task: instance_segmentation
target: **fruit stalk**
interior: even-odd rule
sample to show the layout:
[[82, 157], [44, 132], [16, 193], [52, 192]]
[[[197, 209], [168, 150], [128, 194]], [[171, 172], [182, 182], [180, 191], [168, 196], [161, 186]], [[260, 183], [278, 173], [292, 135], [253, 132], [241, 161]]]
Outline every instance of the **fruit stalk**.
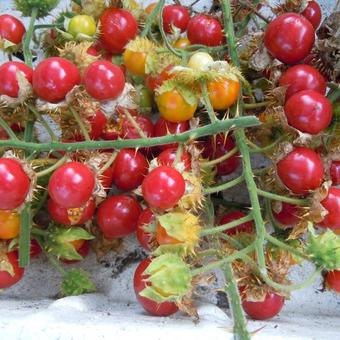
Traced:
[[25, 207], [24, 208], [21, 213], [20, 219], [20, 223], [19, 246], [19, 266], [21, 267], [25, 267], [29, 264], [30, 254], [30, 233], [32, 221], [31, 208], [30, 203], [26, 203]]
[[28, 30], [25, 35], [25, 36], [23, 44], [23, 51], [25, 62], [28, 66], [32, 67], [32, 53], [30, 49], [30, 44], [32, 37], [32, 36], [34, 29], [34, 24], [37, 18], [38, 13], [38, 9], [37, 8], [33, 8], [31, 13], [31, 17]]

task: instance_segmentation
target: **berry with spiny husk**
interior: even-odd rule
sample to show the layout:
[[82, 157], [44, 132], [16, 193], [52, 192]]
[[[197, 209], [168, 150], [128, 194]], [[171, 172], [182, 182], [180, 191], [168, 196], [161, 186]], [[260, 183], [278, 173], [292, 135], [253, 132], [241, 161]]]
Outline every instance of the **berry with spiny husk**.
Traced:
[[314, 229], [312, 226], [308, 226], [308, 233], [306, 250], [309, 255], [314, 263], [319, 267], [329, 270], [340, 269], [340, 236], [335, 234], [334, 232], [329, 229], [325, 232], [319, 235], [316, 234]]
[[93, 292], [97, 289], [94, 284], [89, 277], [89, 274], [85, 271], [81, 269], [72, 269], [63, 274], [63, 279], [61, 287], [61, 296], [66, 296], [79, 295]]
[[31, 13], [35, 7], [38, 11], [37, 18], [41, 18], [46, 16], [49, 15], [52, 10], [59, 4], [60, 0], [15, 0], [15, 2], [17, 10], [21, 11], [24, 16], [31, 16]]
[[91, 16], [97, 19], [98, 18], [99, 18], [106, 8], [106, 0], [81, 0], [81, 13], [84, 14]]
[[155, 253], [157, 255], [167, 252], [172, 252], [183, 255], [193, 254], [199, 242], [199, 237], [201, 228], [199, 218], [188, 211], [180, 210], [176, 210], [157, 217], [159, 223], [156, 230], [156, 238], [160, 246]]
[[145, 280], [148, 286], [144, 290], [140, 292], [141, 296], [148, 298], [159, 303], [167, 301], [178, 301], [190, 291], [192, 287], [192, 277], [189, 265], [184, 262], [178, 255], [172, 254], [164, 254], [154, 259], [153, 259], [142, 275], [148, 275], [148, 278]]
[[202, 183], [202, 178], [190, 172], [183, 172], [182, 175], [184, 179], [186, 184], [185, 191], [184, 195], [178, 203], [178, 206], [183, 209], [192, 209], [195, 211], [202, 207], [204, 198]]

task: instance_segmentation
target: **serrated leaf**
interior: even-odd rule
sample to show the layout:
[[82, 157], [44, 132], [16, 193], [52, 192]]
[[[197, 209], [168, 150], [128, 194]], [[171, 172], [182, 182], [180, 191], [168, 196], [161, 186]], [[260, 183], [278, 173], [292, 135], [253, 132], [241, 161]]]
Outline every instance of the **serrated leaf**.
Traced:
[[66, 296], [79, 295], [87, 293], [93, 292], [97, 289], [94, 284], [91, 280], [88, 273], [81, 269], [72, 269], [67, 271], [63, 278], [61, 289], [61, 295]]

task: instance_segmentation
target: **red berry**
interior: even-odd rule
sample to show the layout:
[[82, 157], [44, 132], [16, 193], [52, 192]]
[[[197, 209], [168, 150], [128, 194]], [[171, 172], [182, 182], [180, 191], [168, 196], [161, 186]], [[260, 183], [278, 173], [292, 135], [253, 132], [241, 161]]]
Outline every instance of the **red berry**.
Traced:
[[283, 225], [287, 226], [292, 225], [296, 225], [294, 224], [298, 223], [301, 218], [299, 215], [300, 211], [301, 208], [295, 205], [283, 202], [281, 204], [281, 211], [277, 212], [273, 210], [273, 215], [278, 222]]
[[339, 185], [340, 185], [340, 161], [332, 161], [330, 169], [330, 174], [332, 182], [332, 184], [336, 186]]
[[16, 45], [21, 43], [22, 41], [23, 35], [24, 35], [26, 31], [24, 26], [22, 22], [13, 16], [6, 14], [2, 14], [4, 15], [0, 15], [0, 38], [7, 40]]
[[327, 197], [320, 203], [324, 206], [323, 207], [328, 211], [328, 214], [326, 215], [321, 223], [319, 223], [319, 226], [323, 227], [327, 227], [335, 230], [336, 229], [340, 229], [340, 189], [335, 187], [331, 187], [329, 190]]
[[190, 15], [186, 8], [180, 5], [168, 5], [164, 7], [162, 15], [163, 19], [163, 23], [164, 31], [167, 33], [172, 33], [172, 26], [174, 26], [179, 29], [182, 33], [186, 30], [190, 19]]
[[307, 19], [309, 20], [315, 29], [317, 29], [320, 24], [322, 15], [320, 6], [319, 5], [316, 1], [308, 1], [307, 4], [307, 6], [301, 14]]
[[[250, 233], [254, 232], [255, 228], [253, 222], [249, 221], [241, 224], [233, 228], [223, 231], [227, 234], [230, 235], [234, 235], [238, 233]], [[234, 211], [229, 213], [228, 213], [221, 218], [219, 224], [219, 225], [223, 225], [231, 222], [237, 220], [246, 216], [245, 214], [239, 211]]]
[[340, 270], [333, 270], [335, 271], [328, 272], [326, 276], [326, 282], [328, 287], [338, 293], [340, 293]]
[[24, 269], [19, 267], [18, 260], [18, 255], [17, 251], [13, 251], [6, 254], [5, 254], [3, 259], [1, 260], [4, 261], [4, 265], [8, 264], [8, 265], [12, 267], [12, 273], [8, 272], [7, 270], [1, 269], [0, 270], [0, 289], [8, 288], [12, 286], [22, 279], [24, 273]]
[[140, 244], [145, 250], [150, 251], [151, 251], [149, 243], [151, 239], [151, 234], [146, 232], [143, 228], [146, 225], [150, 224], [153, 220], [155, 216], [154, 215], [150, 208], [147, 208], [143, 210], [138, 219], [136, 235], [138, 240]]
[[[176, 158], [178, 148], [176, 147], [174, 148], [168, 148], [163, 151], [159, 154], [157, 158], [159, 162], [159, 165], [173, 166]], [[182, 152], [180, 162], [184, 162], [185, 170], [190, 172], [191, 168], [191, 157], [189, 153], [184, 150], [182, 150]]]

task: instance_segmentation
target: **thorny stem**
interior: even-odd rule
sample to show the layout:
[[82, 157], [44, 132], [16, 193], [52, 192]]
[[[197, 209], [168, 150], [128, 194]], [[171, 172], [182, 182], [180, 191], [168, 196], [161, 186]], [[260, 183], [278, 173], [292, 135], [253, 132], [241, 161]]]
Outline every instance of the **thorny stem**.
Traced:
[[30, 43], [31, 41], [34, 28], [34, 24], [36, 20], [38, 14], [38, 10], [37, 8], [33, 8], [32, 10], [31, 17], [28, 30], [27, 31], [24, 38], [23, 45], [23, 51], [25, 62], [28, 66], [32, 67], [32, 53], [30, 49]]
[[228, 298], [232, 313], [234, 317], [234, 327], [235, 339], [244, 340], [251, 340], [250, 335], [247, 329], [245, 316], [242, 308], [242, 304], [241, 299], [238, 288], [237, 283], [233, 274], [232, 264], [226, 263], [223, 267], [224, 272], [226, 280], [226, 290]]
[[63, 163], [64, 164], [67, 158], [67, 155], [65, 155], [61, 158], [54, 164], [50, 167], [46, 169], [36, 173], [37, 178], [45, 176], [49, 174], [60, 167]]
[[206, 107], [211, 123], [214, 123], [217, 119], [213, 108], [210, 101], [208, 93], [207, 85], [205, 81], [202, 81], [201, 86], [202, 93], [205, 107]]
[[214, 159], [210, 161], [200, 162], [201, 167], [210, 167], [218, 164], [230, 158], [238, 152], [238, 148], [236, 147], [234, 147], [234, 148], [226, 153], [222, 156], [218, 158]]
[[145, 133], [138, 124], [137, 122], [127, 109], [124, 109], [124, 113], [125, 115], [136, 130], [141, 138], [147, 138], [146, 134]]
[[258, 194], [259, 195], [268, 198], [272, 200], [274, 200], [289, 203], [301, 206], [305, 206], [308, 205], [309, 201], [306, 199], [301, 199], [283, 196], [276, 194], [264, 191], [258, 188], [256, 189]]
[[179, 144], [176, 152], [176, 156], [174, 161], [173, 163], [174, 165], [178, 164], [181, 160], [181, 159], [183, 152], [184, 146], [182, 142], [181, 144]]
[[29, 264], [30, 256], [30, 232], [32, 223], [32, 219], [31, 208], [29, 201], [25, 206], [20, 215], [20, 223], [19, 246], [19, 265], [21, 268], [25, 267]]
[[163, 9], [165, 2], [165, 0], [160, 0], [153, 10], [150, 14], [147, 21], [145, 26], [144, 29], [140, 35], [141, 38], [145, 38], [149, 33], [154, 22], [162, 7]]
[[223, 225], [211, 228], [205, 229], [202, 230], [200, 234], [201, 236], [205, 236], [219, 233], [230, 229], [242, 224], [253, 220], [253, 217], [251, 213], [250, 214], [246, 216], [236, 220], [230, 222]]
[[254, 103], [246, 104], [245, 102], [244, 107], [244, 109], [247, 110], [255, 109], [264, 107], [268, 105], [270, 103], [266, 101], [263, 102]]
[[247, 140], [247, 144], [251, 147], [250, 152], [253, 153], [263, 153], [267, 152], [271, 150], [287, 137], [286, 135], [282, 135], [276, 140], [272, 143], [262, 148], [258, 147], [257, 145], [253, 143], [248, 139]]
[[73, 143], [52, 142], [50, 143], [38, 143], [26, 142], [18, 140], [0, 140], [0, 147], [5, 147], [16, 148], [24, 150], [32, 150], [38, 152], [56, 150], [69, 152], [79, 150], [116, 149], [146, 147], [168, 144], [185, 142], [189, 140], [193, 140], [202, 137], [216, 134], [232, 128], [236, 128], [256, 126], [260, 124], [256, 117], [252, 116], [248, 116], [233, 119], [219, 120], [213, 124], [209, 124], [196, 129], [187, 131], [179, 134], [143, 139], [132, 139], [109, 141], [89, 141]]
[[194, 276], [199, 275], [217, 268], [219, 268], [225, 264], [226, 263], [231, 263], [235, 260], [241, 258], [245, 255], [254, 250], [254, 244], [251, 244], [245, 248], [232, 254], [232, 255], [226, 257], [218, 261], [215, 261], [208, 264], [199, 268], [193, 269], [191, 272], [192, 276]]
[[216, 193], [221, 191], [226, 190], [243, 182], [244, 181], [244, 177], [242, 174], [241, 176], [237, 178], [217, 186], [206, 188], [204, 189], [204, 193], [207, 194]]
[[90, 141], [91, 139], [89, 134], [86, 128], [82, 119], [78, 113], [74, 108], [70, 107], [69, 108], [78, 125], [86, 141]]
[[18, 140], [18, 139], [14, 132], [2, 117], [0, 115], [0, 125], [6, 132], [9, 137], [13, 140]]

